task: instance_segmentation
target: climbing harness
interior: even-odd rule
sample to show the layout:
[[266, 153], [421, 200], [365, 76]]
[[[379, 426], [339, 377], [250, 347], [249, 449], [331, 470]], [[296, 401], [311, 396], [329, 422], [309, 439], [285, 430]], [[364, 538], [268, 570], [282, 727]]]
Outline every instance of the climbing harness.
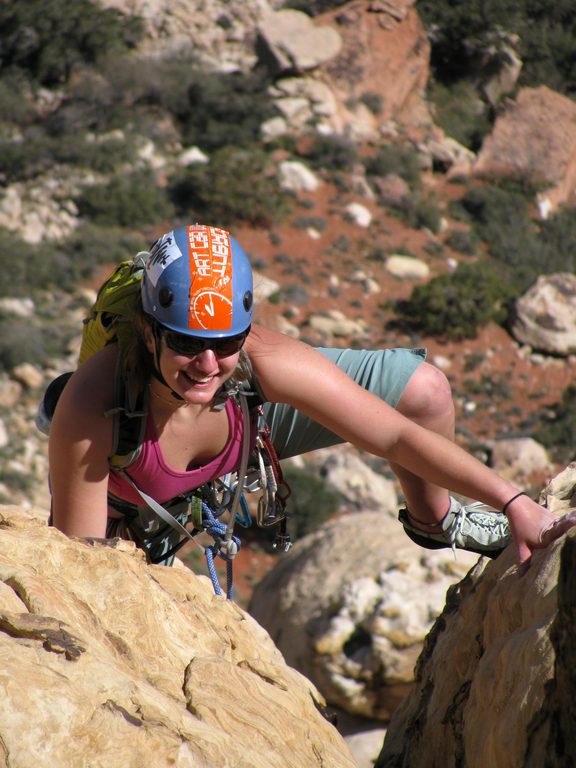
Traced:
[[[188, 519], [193, 525], [192, 533], [166, 509], [138, 486], [130, 476], [125, 467], [116, 469], [138, 493], [147, 506], [165, 523], [175, 530], [183, 537], [169, 552], [163, 554], [162, 559], [172, 555], [188, 541], [192, 541], [204, 554], [214, 590], [217, 595], [223, 595], [217, 576], [214, 560], [218, 557], [226, 562], [227, 578], [226, 597], [232, 600], [233, 576], [233, 562], [240, 549], [240, 539], [234, 535], [235, 523], [248, 527], [253, 523], [244, 494], [261, 492], [257, 505], [256, 524], [264, 529], [279, 524], [272, 546], [287, 553], [292, 545], [287, 528], [286, 504], [291, 492], [284, 476], [270, 436], [269, 428], [264, 420], [261, 406], [258, 406], [258, 433], [252, 457], [254, 466], [249, 466], [250, 452], [251, 419], [247, 401], [250, 394], [235, 389], [229, 395], [235, 396], [241, 408], [243, 424], [243, 439], [240, 465], [235, 483], [231, 475], [209, 482], [192, 492]], [[213, 538], [214, 544], [205, 548], [195, 539], [199, 532], [205, 532]], [[227, 512], [228, 520], [225, 525], [220, 519]]]

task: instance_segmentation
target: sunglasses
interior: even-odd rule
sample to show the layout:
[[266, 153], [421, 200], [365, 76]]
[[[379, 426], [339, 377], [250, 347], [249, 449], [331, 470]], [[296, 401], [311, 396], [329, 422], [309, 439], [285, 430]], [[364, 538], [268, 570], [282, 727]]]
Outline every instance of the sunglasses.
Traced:
[[229, 357], [239, 352], [242, 348], [248, 335], [248, 331], [232, 337], [209, 339], [191, 336], [168, 330], [163, 330], [162, 333], [166, 346], [175, 353], [185, 356], [195, 356], [209, 349], [219, 358]]

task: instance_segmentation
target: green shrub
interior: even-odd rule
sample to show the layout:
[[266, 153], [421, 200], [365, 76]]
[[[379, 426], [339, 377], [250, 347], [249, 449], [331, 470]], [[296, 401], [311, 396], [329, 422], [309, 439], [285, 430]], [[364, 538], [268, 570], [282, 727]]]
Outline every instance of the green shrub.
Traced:
[[555, 460], [559, 462], [567, 463], [576, 459], [576, 386], [571, 385], [564, 391], [561, 402], [552, 408], [546, 408], [539, 416], [535, 425], [531, 425], [531, 432], [534, 438], [548, 449]]
[[0, 230], [0, 269], [2, 273], [2, 281], [0, 281], [0, 296], [17, 297], [33, 296], [37, 290], [47, 288], [54, 284], [61, 277], [67, 281], [69, 272], [74, 272], [65, 254], [57, 249], [52, 250], [48, 245], [37, 246], [25, 242], [9, 231]]
[[454, 273], [441, 275], [415, 288], [409, 300], [398, 304], [396, 314], [403, 324], [409, 328], [425, 335], [442, 337], [453, 340], [459, 340], [475, 337], [478, 329], [489, 321], [504, 322], [508, 314], [508, 302], [511, 296], [511, 289], [507, 287], [507, 282], [501, 269], [488, 262], [471, 264], [461, 264]]
[[529, 203], [525, 196], [515, 191], [506, 190], [493, 185], [469, 190], [457, 204], [466, 215], [480, 238], [486, 242], [491, 256], [503, 264], [514, 268], [514, 279], [518, 296], [533, 280], [534, 274], [541, 269], [545, 260], [541, 243], [538, 239], [538, 231], [530, 216]]
[[383, 109], [383, 98], [380, 94], [372, 92], [365, 92], [360, 96], [359, 101], [365, 105], [370, 112], [376, 116], [382, 115]]
[[85, 134], [73, 133], [50, 136], [34, 127], [24, 131], [23, 140], [0, 140], [0, 172], [6, 184], [31, 179], [37, 176], [51, 172], [55, 164], [79, 166], [91, 169], [98, 173], [113, 173], [119, 166], [134, 162], [136, 155], [135, 145], [125, 138], [111, 138], [105, 141], [89, 141]]
[[467, 231], [458, 229], [460, 230], [452, 230], [447, 236], [445, 240], [446, 245], [459, 253], [466, 255], [474, 255], [477, 250], [479, 242], [478, 236], [474, 230]]
[[268, 156], [259, 149], [238, 149], [227, 147], [214, 153], [208, 164], [192, 167], [178, 173], [170, 179], [169, 190], [171, 198], [180, 214], [189, 219], [196, 217], [200, 220], [222, 226], [231, 226], [237, 221], [244, 221], [257, 226], [267, 226], [281, 218], [287, 210], [287, 198], [278, 187], [275, 175], [268, 173]]
[[142, 35], [143, 27], [140, 19], [125, 15], [114, 9], [103, 9], [89, 0], [18, 0], [18, 2], [5, 2], [0, 4], [0, 34], [2, 41], [2, 69], [16, 69], [25, 71], [39, 83], [46, 86], [52, 86], [67, 82], [72, 72], [85, 65], [93, 65], [107, 55], [119, 50], [126, 51], [135, 45]]
[[173, 208], [164, 190], [157, 185], [152, 174], [145, 171], [127, 175], [117, 175], [105, 184], [85, 188], [76, 201], [80, 215], [99, 225], [107, 226], [134, 227], [154, 224], [173, 215]]
[[572, 0], [562, 0], [552, 3], [548, 0], [501, 0], [497, 2], [482, 0], [471, 0], [465, 3], [452, 0], [417, 0], [416, 8], [429, 32], [432, 45], [431, 63], [436, 78], [447, 84], [476, 75], [479, 62], [489, 49], [496, 49], [496, 67], [498, 63], [498, 55], [504, 60], [502, 31], [517, 39], [516, 47], [523, 64], [519, 80], [520, 85], [536, 86], [545, 83], [555, 90], [569, 94], [576, 92], [576, 6]]
[[389, 144], [381, 147], [376, 155], [366, 158], [364, 162], [366, 173], [370, 176], [384, 176], [391, 174], [399, 176], [405, 180], [413, 190], [420, 188], [421, 169], [418, 160], [417, 153], [411, 145]]
[[576, 273], [576, 208], [563, 208], [556, 215], [539, 223], [540, 234], [539, 238], [544, 247], [543, 262], [539, 265], [541, 273], [564, 272]]
[[44, 333], [40, 327], [29, 319], [12, 318], [6, 319], [0, 319], [0, 369], [8, 371], [18, 365], [26, 362], [41, 366], [45, 363], [48, 355], [45, 342]]
[[547, 274], [558, 271], [576, 272], [576, 210], [568, 207], [546, 221], [536, 222], [531, 219], [530, 205], [533, 192], [530, 188], [531, 198], [527, 198], [523, 192], [517, 191], [518, 185], [508, 189], [491, 185], [468, 191], [458, 204], [474, 227], [480, 238], [486, 242], [491, 256], [508, 267], [514, 268], [511, 274], [518, 296], [541, 274]]
[[0, 80], [0, 115], [2, 115], [2, 122], [20, 125], [24, 125], [32, 122], [36, 114], [35, 109], [29, 96], [30, 89], [25, 77], [21, 73], [13, 72], [9, 73], [5, 72]]
[[319, 232], [323, 232], [327, 226], [327, 221], [321, 217], [315, 216], [311, 216], [307, 217], [298, 217], [294, 220], [293, 225], [296, 228], [305, 230], [311, 228], [316, 230]]
[[353, 142], [346, 138], [334, 135], [315, 135], [303, 154], [309, 164], [315, 169], [341, 172], [350, 171], [358, 161], [357, 150]]
[[336, 9], [346, 4], [350, 0], [286, 0], [281, 7], [283, 7], [302, 11], [312, 16], [316, 16], [322, 13]]
[[479, 97], [474, 83], [462, 80], [448, 86], [440, 82], [431, 79], [428, 89], [428, 99], [433, 105], [435, 121], [445, 132], [449, 136], [473, 151], [478, 151], [485, 136], [492, 130], [492, 119], [487, 107]]
[[441, 213], [436, 202], [431, 199], [427, 199], [418, 194], [407, 197], [403, 202], [401, 208], [408, 224], [415, 229], [427, 229], [436, 234], [440, 231]]
[[[145, 242], [131, 230], [125, 230], [113, 227], [101, 227], [94, 224], [85, 223], [74, 231], [68, 239], [59, 245], [59, 249], [68, 255], [74, 270], [74, 276], [73, 280], [76, 286], [81, 280], [89, 280], [101, 265], [114, 265], [125, 259], [133, 257], [137, 252], [151, 243]], [[62, 275], [59, 279], [58, 286], [63, 284]], [[149, 239], [151, 242], [155, 238], [152, 234]]]
[[164, 107], [168, 107], [181, 123], [184, 143], [212, 151], [225, 146], [246, 147], [260, 140], [260, 125], [273, 114], [272, 103], [267, 91], [269, 81], [265, 72], [258, 70], [248, 74], [234, 73], [210, 73], [197, 69], [187, 77], [186, 101], [179, 100], [181, 106], [176, 110], [170, 106], [170, 94], [162, 95], [161, 102]]
[[286, 465], [285, 470], [285, 477], [292, 490], [287, 509], [290, 514], [289, 529], [292, 538], [296, 540], [316, 530], [333, 515], [337, 512], [340, 498], [338, 493], [328, 487], [325, 481], [318, 477], [314, 470]]
[[0, 230], [0, 268], [3, 278], [0, 284], [0, 296], [17, 297], [33, 297], [39, 292], [56, 289], [71, 291], [75, 289], [80, 281], [91, 278], [98, 267], [104, 264], [114, 264], [135, 254], [144, 245], [133, 234], [116, 229], [104, 229], [89, 224], [76, 229], [68, 239], [60, 243], [45, 242], [39, 245], [25, 243], [8, 231]]

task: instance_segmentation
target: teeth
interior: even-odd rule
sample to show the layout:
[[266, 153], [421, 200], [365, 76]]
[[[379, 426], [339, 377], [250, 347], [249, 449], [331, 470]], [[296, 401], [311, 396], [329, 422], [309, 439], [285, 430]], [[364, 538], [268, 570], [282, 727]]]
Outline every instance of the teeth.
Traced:
[[202, 378], [196, 377], [193, 376], [187, 373], [184, 374], [192, 381], [196, 383], [207, 383], [213, 379], [213, 376], [207, 376]]

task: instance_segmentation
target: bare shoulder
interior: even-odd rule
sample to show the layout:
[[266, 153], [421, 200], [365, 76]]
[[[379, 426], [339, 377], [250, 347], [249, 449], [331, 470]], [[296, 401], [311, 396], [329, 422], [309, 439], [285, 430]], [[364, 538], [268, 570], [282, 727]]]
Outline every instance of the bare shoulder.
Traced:
[[68, 423], [85, 424], [92, 420], [98, 421], [105, 418], [104, 413], [114, 405], [115, 374], [118, 355], [116, 345], [111, 345], [95, 354], [86, 361], [74, 372], [63, 391], [60, 397], [54, 418], [55, 422], [64, 420]]
[[304, 343], [278, 331], [274, 331], [263, 326], [253, 325], [249, 335], [246, 341], [245, 348], [251, 358], [265, 359], [271, 356], [283, 355], [286, 351], [294, 351], [302, 347], [308, 347]]
[[246, 342], [246, 349], [262, 390], [270, 402], [283, 402], [302, 407], [305, 403], [316, 400], [316, 394], [325, 389], [342, 386], [342, 376], [352, 383], [330, 360], [308, 344], [278, 332], [259, 326], [254, 326]]

